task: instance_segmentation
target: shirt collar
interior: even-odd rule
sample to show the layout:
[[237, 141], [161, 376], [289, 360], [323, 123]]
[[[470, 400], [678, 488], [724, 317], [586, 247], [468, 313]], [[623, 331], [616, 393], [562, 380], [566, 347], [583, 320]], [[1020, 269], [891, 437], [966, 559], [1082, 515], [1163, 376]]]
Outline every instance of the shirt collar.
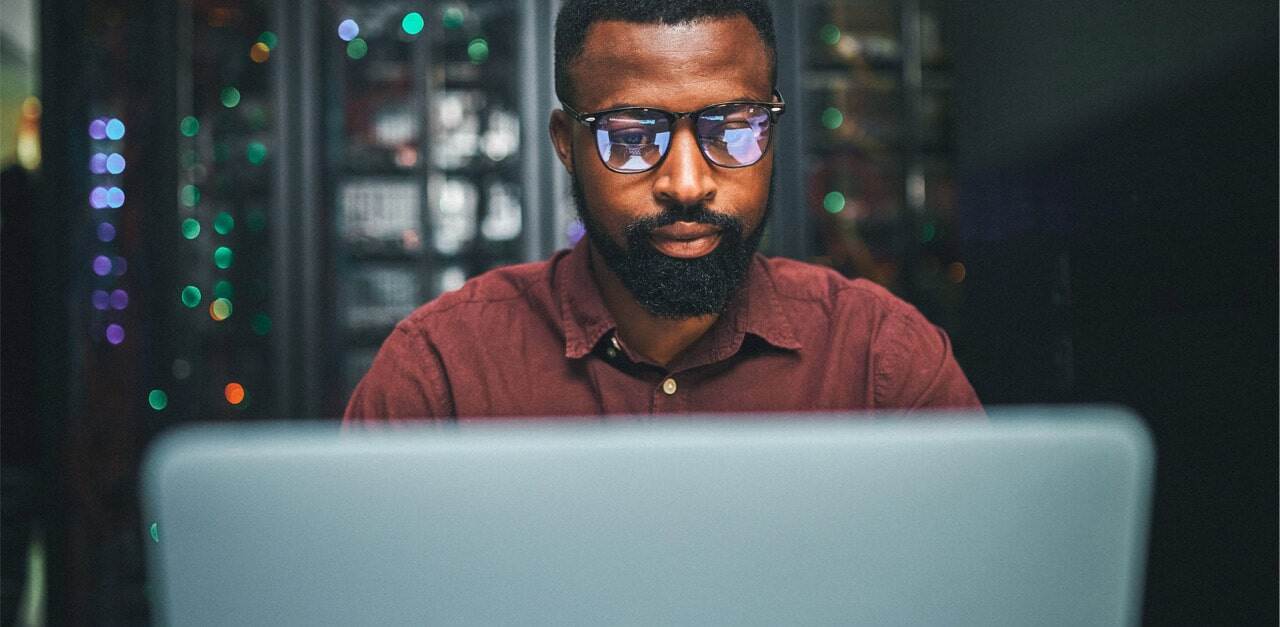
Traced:
[[[714, 361], [725, 359], [738, 351], [745, 334], [751, 334], [778, 348], [798, 351], [803, 347], [796, 337], [791, 320], [779, 302], [776, 287], [764, 257], [757, 254], [752, 261], [745, 281], [726, 311], [709, 331]], [[560, 304], [561, 323], [565, 339], [565, 356], [576, 360], [590, 353], [602, 338], [616, 328], [616, 323], [605, 305], [590, 269], [590, 252], [585, 235], [556, 266], [553, 286]]]

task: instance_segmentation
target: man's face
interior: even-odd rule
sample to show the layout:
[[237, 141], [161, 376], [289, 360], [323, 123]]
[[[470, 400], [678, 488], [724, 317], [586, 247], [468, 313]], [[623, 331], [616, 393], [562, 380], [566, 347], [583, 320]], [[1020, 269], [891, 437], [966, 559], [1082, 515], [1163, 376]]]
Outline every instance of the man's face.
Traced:
[[[758, 243], [768, 211], [773, 158], [771, 149], [753, 166], [730, 168], [710, 164], [700, 151], [690, 120], [677, 121], [665, 159], [655, 168], [642, 173], [614, 173], [601, 162], [591, 131], [557, 110], [552, 116], [552, 136], [559, 156], [573, 178], [575, 199], [595, 250], [641, 305], [657, 316], [680, 317], [719, 313], [737, 289]], [[697, 110], [712, 104], [736, 100], [772, 101], [768, 52], [748, 19], [738, 16], [674, 25], [597, 22], [588, 30], [583, 53], [568, 69], [574, 88], [573, 108], [587, 112], [630, 106], [652, 107], [676, 112]]]

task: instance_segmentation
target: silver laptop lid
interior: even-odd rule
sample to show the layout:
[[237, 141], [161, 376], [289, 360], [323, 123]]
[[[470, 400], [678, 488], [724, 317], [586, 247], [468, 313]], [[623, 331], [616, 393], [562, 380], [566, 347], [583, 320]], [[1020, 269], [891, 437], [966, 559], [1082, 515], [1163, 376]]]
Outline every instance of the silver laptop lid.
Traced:
[[540, 624], [777, 624], [1121, 625], [1137, 623], [1153, 463], [1151, 441], [1140, 423], [1121, 409], [997, 410], [989, 422], [968, 420], [873, 421], [849, 416], [548, 424], [510, 423], [343, 434], [333, 425], [217, 426], [185, 429], [162, 438], [149, 454], [144, 473], [145, 508], [158, 540], [149, 542], [152, 592], [160, 622], [173, 625]]

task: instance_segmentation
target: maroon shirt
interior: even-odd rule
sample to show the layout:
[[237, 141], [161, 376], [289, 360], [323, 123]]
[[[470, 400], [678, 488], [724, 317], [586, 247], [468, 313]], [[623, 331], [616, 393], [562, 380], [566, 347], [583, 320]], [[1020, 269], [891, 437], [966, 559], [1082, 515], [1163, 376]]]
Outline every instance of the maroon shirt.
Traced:
[[615, 342], [615, 325], [591, 274], [586, 238], [572, 250], [559, 252], [548, 261], [505, 267], [485, 274], [423, 306], [397, 325], [353, 394], [346, 411], [346, 422], [455, 417], [636, 415], [693, 412], [763, 412], [940, 408], [981, 408], [978, 398], [954, 359], [948, 337], [911, 306], [870, 281], [846, 279], [831, 270], [786, 259], [755, 256], [742, 289], [707, 333], [663, 368]]

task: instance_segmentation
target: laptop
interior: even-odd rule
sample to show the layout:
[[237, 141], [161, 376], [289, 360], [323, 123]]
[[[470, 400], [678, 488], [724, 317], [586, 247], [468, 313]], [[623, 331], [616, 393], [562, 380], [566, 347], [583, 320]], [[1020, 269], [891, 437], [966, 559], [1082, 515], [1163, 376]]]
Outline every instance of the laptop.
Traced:
[[946, 413], [903, 422], [850, 414], [454, 424], [345, 434], [334, 424], [218, 425], [183, 428], [163, 435], [148, 453], [143, 476], [150, 587], [158, 623], [174, 625], [588, 625], [845, 624], [894, 625], [1130, 625], [1138, 622], [1153, 474], [1153, 445], [1140, 420], [1121, 408], [993, 409], [990, 421]]

